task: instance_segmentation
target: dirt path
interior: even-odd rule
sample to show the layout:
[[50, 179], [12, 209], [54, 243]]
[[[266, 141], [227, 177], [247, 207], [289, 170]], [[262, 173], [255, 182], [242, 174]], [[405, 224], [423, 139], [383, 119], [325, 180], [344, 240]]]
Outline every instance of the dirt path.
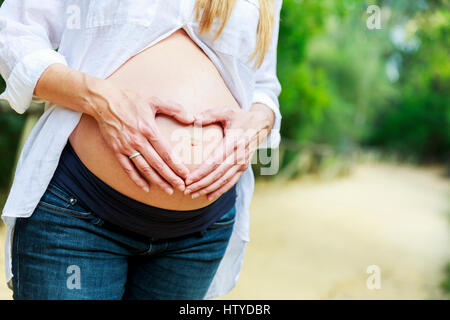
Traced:
[[[423, 169], [383, 164], [367, 164], [358, 166], [350, 177], [324, 182], [304, 179], [283, 185], [258, 184], [252, 206], [251, 241], [248, 245], [244, 266], [238, 285], [226, 298], [233, 299], [368, 299], [442, 298], [438, 285], [442, 276], [442, 267], [450, 258], [450, 239], [449, 206], [450, 181], [443, 178], [441, 169]], [[381, 271], [381, 290], [370, 290], [365, 286], [368, 275], [365, 271], [369, 265], [378, 265]], [[0, 263], [0, 299], [10, 298], [11, 294], [4, 284], [3, 254]], [[4, 236], [2, 232], [1, 245], [3, 249]]]
[[[442, 171], [437, 169], [421, 169], [378, 164], [358, 166], [351, 177], [324, 183], [311, 181], [293, 182], [285, 186], [258, 185], [252, 207], [251, 237], [241, 277], [235, 289], [224, 298], [233, 299], [378, 299], [437, 298], [442, 297], [438, 285], [443, 265], [450, 260], [450, 234], [449, 207], [450, 181], [442, 178]], [[368, 290], [366, 284], [368, 276], [366, 270], [369, 265], [378, 265], [381, 270], [381, 290]]]

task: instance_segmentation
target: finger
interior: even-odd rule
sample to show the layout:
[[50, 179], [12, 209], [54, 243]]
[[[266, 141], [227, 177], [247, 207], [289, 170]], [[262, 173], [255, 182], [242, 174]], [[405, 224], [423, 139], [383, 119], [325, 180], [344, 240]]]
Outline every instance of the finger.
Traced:
[[[222, 185], [228, 182], [232, 175], [238, 171], [247, 169], [250, 163], [253, 152], [251, 148], [245, 148], [242, 150], [237, 148], [234, 153], [230, 154], [224, 163], [218, 167], [215, 171], [206, 177], [195, 183], [187, 187], [187, 191], [192, 193], [193, 198], [210, 193], [217, 189]], [[204, 189], [200, 189], [201, 186], [204, 186]]]
[[130, 178], [138, 187], [142, 188], [145, 192], [149, 192], [149, 184], [143, 179], [134, 166], [131, 160], [126, 156], [120, 153], [114, 153], [118, 161], [124, 170]]
[[[185, 184], [183, 180], [176, 174], [172, 170], [162, 159], [152, 146], [148, 143], [140, 147], [139, 149], [143, 158], [142, 160], [146, 160], [153, 169], [155, 171], [171, 185], [175, 188], [179, 189], [181, 191], [185, 191]], [[148, 165], [144, 167], [147, 170]]]
[[153, 168], [149, 166], [149, 165], [145, 159], [141, 156], [137, 156], [132, 159], [133, 162], [138, 169], [146, 178], [149, 181], [163, 189], [164, 191], [170, 195], [173, 194], [173, 190], [169, 184], [161, 178]]
[[208, 201], [210, 201], [220, 196], [224, 193], [228, 191], [232, 186], [236, 184], [239, 180], [244, 171], [238, 171], [229, 181], [229, 182], [224, 185], [220, 188], [214, 192], [208, 195], [207, 196]]
[[223, 164], [231, 165], [248, 163], [252, 156], [256, 147], [254, 142], [257, 136], [252, 136], [248, 134], [244, 134], [239, 137], [233, 136], [227, 132], [224, 143], [215, 150], [210, 158], [186, 178], [186, 184], [191, 191], [195, 188], [190, 188], [193, 183], [199, 182]]
[[191, 173], [187, 175], [185, 182], [187, 186], [202, 179], [211, 173], [221, 165], [222, 161], [219, 160], [225, 158], [225, 153], [223, 149], [223, 144], [213, 151], [212, 155], [196, 169]]
[[189, 185], [193, 183], [202, 179], [209, 174], [228, 158], [229, 155], [235, 150], [239, 143], [234, 139], [228, 137], [230, 136], [225, 136], [225, 138], [220, 146], [217, 147], [211, 154], [204, 163], [186, 177], [186, 185]]
[[249, 151], [245, 149], [237, 148], [234, 153], [232, 153], [215, 169], [210, 173], [196, 182], [193, 183], [188, 186], [185, 191], [185, 194], [194, 193], [210, 185], [219, 179], [226, 174], [226, 172], [237, 165], [240, 166], [240, 165], [248, 163], [248, 155]]
[[187, 124], [192, 124], [195, 120], [194, 116], [190, 113], [186, 111], [184, 107], [178, 103], [170, 100], [164, 100], [157, 98], [153, 98], [153, 102], [156, 108], [156, 113], [162, 113], [174, 118], [180, 122]]
[[142, 132], [144, 135], [150, 142], [154, 149], [165, 163], [180, 177], [182, 177], [184, 180], [189, 173], [188, 169], [185, 165], [171, 150], [172, 149], [168, 142], [164, 137], [155, 123], [151, 123], [150, 125], [152, 128], [148, 128]]
[[[245, 171], [250, 164], [252, 156], [254, 152], [253, 148], [250, 144], [246, 144], [244, 149], [237, 149], [234, 153], [229, 156], [226, 162], [234, 165], [228, 165], [226, 171], [221, 170], [217, 169], [214, 173], [188, 187], [188, 189], [193, 188], [194, 186], [207, 184], [206, 187], [198, 191], [193, 190], [192, 198], [194, 199], [198, 197], [206, 194], [210, 194], [224, 185], [228, 183], [235, 174], [239, 171]], [[217, 179], [213, 179], [209, 178], [214, 175], [214, 178], [219, 177]], [[213, 174], [217, 172], [218, 174]]]
[[192, 193], [192, 195], [198, 191], [210, 185], [219, 179], [228, 171], [235, 165], [232, 164], [222, 163], [213, 171], [208, 175], [202, 179], [190, 185], [186, 188], [185, 193], [186, 195], [190, 193]]
[[212, 108], [214, 109], [209, 109], [202, 112], [195, 116], [195, 120], [196, 124], [205, 125], [207, 125], [218, 122], [226, 126], [228, 121], [230, 121], [233, 113], [234, 113], [234, 111], [230, 109], [222, 109]]
[[240, 165], [237, 165], [233, 166], [221, 176], [210, 184], [208, 185], [204, 188], [196, 192], [192, 193], [192, 199], [194, 199], [204, 195], [209, 194], [219, 189], [223, 186], [227, 184], [239, 170], [241, 166]]
[[[221, 164], [208, 175], [194, 183], [189, 184], [190, 181], [186, 182], [188, 186], [184, 194], [192, 193], [193, 198], [212, 192], [217, 189], [222, 185], [228, 182], [223, 180], [230, 180], [230, 175], [242, 168], [245, 170], [250, 163], [253, 154], [255, 150], [255, 144], [253, 143], [256, 139], [256, 136], [244, 134], [236, 145], [232, 153], [230, 153], [224, 163]], [[193, 175], [197, 174], [194, 171]]]

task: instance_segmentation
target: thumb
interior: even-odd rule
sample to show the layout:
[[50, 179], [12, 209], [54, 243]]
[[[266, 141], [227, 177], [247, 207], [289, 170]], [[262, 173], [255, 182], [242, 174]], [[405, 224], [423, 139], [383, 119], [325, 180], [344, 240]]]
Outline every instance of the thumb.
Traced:
[[158, 101], [157, 105], [156, 106], [156, 113], [161, 113], [169, 116], [174, 118], [180, 122], [183, 123], [187, 124], [191, 124], [193, 123], [195, 119], [193, 115], [185, 110], [184, 107], [179, 104], [175, 102], [168, 101], [166, 102]]

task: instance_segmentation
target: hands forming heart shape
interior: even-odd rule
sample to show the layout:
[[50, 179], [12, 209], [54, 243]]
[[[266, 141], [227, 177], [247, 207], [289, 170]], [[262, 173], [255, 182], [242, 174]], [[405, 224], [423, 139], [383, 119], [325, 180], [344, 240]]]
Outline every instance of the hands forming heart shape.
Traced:
[[[268, 135], [273, 125], [273, 113], [268, 107], [262, 104], [256, 103], [247, 111], [233, 108], [210, 109], [195, 115], [190, 114], [178, 103], [161, 99], [156, 97], [144, 98], [135, 93], [124, 90], [115, 93], [108, 92], [107, 108], [102, 108], [95, 116], [104, 139], [110, 146], [120, 164], [131, 179], [145, 191], [149, 192], [149, 184], [157, 185], [171, 195], [174, 187], [195, 199], [201, 196], [207, 196], [208, 201], [218, 197], [232, 187], [251, 163], [251, 159], [258, 146]], [[155, 120], [156, 114], [164, 114], [184, 124], [194, 124], [198, 126], [203, 126], [217, 123], [221, 124], [224, 132], [224, 138], [222, 142], [198, 168], [191, 173], [187, 168], [171, 151], [172, 149], [159, 130]], [[141, 155], [130, 158], [132, 154]]]
[[221, 123], [224, 131], [224, 141], [211, 153], [206, 162], [202, 163], [197, 169], [187, 175], [185, 182], [187, 187], [184, 192], [186, 195], [190, 194], [194, 199], [200, 196], [207, 196], [208, 201], [218, 197], [230, 189], [239, 179], [251, 163], [251, 159], [259, 144], [268, 136], [269, 132], [273, 125], [272, 112], [265, 105], [255, 106], [249, 111], [228, 108], [220, 109], [209, 109], [195, 116], [196, 123], [202, 125], [208, 125], [214, 123]]

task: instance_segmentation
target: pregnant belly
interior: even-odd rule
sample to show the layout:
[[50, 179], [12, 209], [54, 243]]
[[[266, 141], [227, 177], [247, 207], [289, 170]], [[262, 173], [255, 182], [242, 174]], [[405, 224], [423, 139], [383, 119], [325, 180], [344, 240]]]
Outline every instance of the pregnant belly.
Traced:
[[[186, 33], [183, 29], [179, 29], [170, 36], [128, 60], [107, 79], [124, 89], [129, 89], [141, 94], [154, 96], [175, 101], [183, 105], [186, 109], [194, 114], [212, 108], [239, 107], [216, 68], [205, 54]], [[70, 136], [69, 139], [75, 151], [85, 166], [95, 175], [111, 187], [125, 195], [140, 202], [156, 207], [173, 210], [192, 210], [206, 206], [210, 203], [205, 196], [194, 199], [175, 189], [173, 195], [168, 195], [155, 185], [151, 185], [148, 193], [137, 187], [124, 171], [101, 135], [96, 121], [88, 115], [83, 114], [79, 123]], [[216, 124], [204, 127], [200, 130], [191, 125], [184, 125], [171, 118], [157, 115], [156, 122], [159, 128], [175, 152], [177, 152], [190, 170], [194, 170], [223, 139], [222, 128]]]

